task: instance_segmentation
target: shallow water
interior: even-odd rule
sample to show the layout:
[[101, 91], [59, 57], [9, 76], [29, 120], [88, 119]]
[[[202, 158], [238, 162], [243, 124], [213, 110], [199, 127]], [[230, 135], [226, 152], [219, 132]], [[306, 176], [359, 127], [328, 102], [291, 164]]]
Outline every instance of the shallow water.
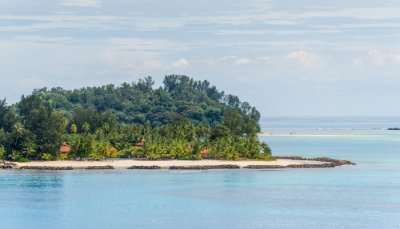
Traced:
[[40, 172], [30, 171], [0, 171], [0, 228], [66, 228], [186, 228], [344, 228], [400, 228], [400, 138], [391, 134], [355, 136], [300, 136], [264, 137], [278, 155], [327, 156], [355, 161], [358, 166], [348, 166], [329, 169], [298, 169], [253, 171], [247, 170], [219, 171], [136, 171], [129, 170]]

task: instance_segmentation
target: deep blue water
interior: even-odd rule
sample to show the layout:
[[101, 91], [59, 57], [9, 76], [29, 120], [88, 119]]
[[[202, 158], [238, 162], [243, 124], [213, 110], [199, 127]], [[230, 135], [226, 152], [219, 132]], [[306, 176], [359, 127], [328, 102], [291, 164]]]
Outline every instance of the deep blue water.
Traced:
[[[371, 133], [368, 126], [363, 129], [368, 130], [366, 135], [319, 135], [270, 136], [262, 138], [271, 145], [276, 155], [324, 156], [353, 160], [358, 165], [326, 169], [298, 169], [254, 171], [246, 170], [222, 171], [194, 171], [188, 172], [166, 171], [76, 171], [54, 172], [16, 171], [0, 171], [0, 228], [39, 228], [43, 229], [68, 228], [100, 229], [105, 228], [233, 228], [305, 228], [309, 229], [324, 228], [400, 228], [400, 137], [391, 133]], [[313, 125], [317, 128], [325, 128], [311, 119], [308, 125], [296, 119], [284, 119], [276, 122], [285, 122], [281, 128], [290, 129], [290, 122], [302, 128]], [[339, 128], [332, 124], [332, 129], [342, 129], [343, 124], [350, 130], [352, 125], [351, 119], [346, 125], [339, 121]], [[271, 126], [280, 124], [271, 122]]]

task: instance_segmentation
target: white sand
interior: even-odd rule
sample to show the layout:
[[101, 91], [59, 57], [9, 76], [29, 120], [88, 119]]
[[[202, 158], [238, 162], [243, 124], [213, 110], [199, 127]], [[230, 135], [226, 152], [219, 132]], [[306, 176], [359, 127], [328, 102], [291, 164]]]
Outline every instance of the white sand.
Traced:
[[16, 163], [18, 168], [24, 166], [55, 167], [71, 167], [75, 169], [82, 169], [91, 166], [112, 166], [117, 169], [122, 169], [127, 168], [133, 166], [159, 166], [162, 168], [167, 168], [171, 166], [206, 166], [229, 165], [237, 165], [243, 167], [250, 165], [265, 165], [282, 166], [293, 165], [316, 164], [325, 164], [326, 162], [307, 160], [278, 159], [273, 161], [258, 161], [254, 160], [236, 161], [210, 160], [177, 160], [155, 161], [127, 160], [124, 160], [119, 160], [93, 161], [37, 161], [21, 163]]

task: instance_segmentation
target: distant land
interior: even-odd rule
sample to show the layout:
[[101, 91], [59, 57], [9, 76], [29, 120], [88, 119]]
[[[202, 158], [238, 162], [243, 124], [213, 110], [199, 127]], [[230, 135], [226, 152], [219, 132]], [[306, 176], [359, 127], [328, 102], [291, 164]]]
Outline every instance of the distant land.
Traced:
[[243, 102], [236, 96], [224, 93], [206, 81], [197, 81], [185, 75], [167, 75], [163, 82], [163, 86], [155, 88], [152, 78], [148, 77], [132, 83], [124, 83], [120, 86], [108, 85], [70, 90], [59, 88], [45, 88], [34, 90], [31, 95], [23, 96], [17, 104], [7, 105], [6, 100], [0, 101], [0, 159], [3, 159], [0, 168], [65, 170], [76, 169], [112, 169], [116, 168], [135, 169], [239, 169], [322, 168], [353, 164], [352, 162], [327, 158], [310, 159], [298, 157], [274, 158], [267, 144], [259, 140], [260, 128], [260, 114], [256, 108], [247, 102]]
[[35, 160], [103, 160], [109, 158], [125, 158], [145, 160], [165, 160], [169, 159], [186, 160], [214, 159], [225, 160], [241, 160], [245, 159], [272, 160], [270, 147], [258, 139], [260, 114], [257, 109], [247, 102], [243, 102], [236, 96], [224, 93], [206, 81], [197, 81], [185, 75], [167, 75], [161, 87], [155, 88], [151, 76], [132, 83], [127, 83], [117, 86], [111, 84], [98, 87], [88, 87], [72, 90], [66, 90], [59, 87], [49, 89], [45, 88], [34, 90], [31, 95], [23, 96], [17, 104], [7, 105], [6, 100], [0, 101], [0, 157], [6, 160], [21, 162]]

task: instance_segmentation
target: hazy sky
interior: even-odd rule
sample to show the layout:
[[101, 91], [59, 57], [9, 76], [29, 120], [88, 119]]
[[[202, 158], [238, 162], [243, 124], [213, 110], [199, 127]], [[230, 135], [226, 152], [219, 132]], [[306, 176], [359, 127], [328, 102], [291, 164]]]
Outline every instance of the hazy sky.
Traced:
[[5, 97], [13, 103], [24, 93], [28, 93], [34, 88], [46, 86], [60, 86], [68, 88], [136, 80], [147, 75], [152, 75], [159, 84], [163, 75], [173, 73], [190, 75], [198, 79], [207, 79], [227, 92], [235, 94], [257, 106], [264, 116], [292, 115], [400, 115], [400, 0], [338, 0], [332, 1], [310, 0], [110, 0], [0, 0], [0, 97]]

